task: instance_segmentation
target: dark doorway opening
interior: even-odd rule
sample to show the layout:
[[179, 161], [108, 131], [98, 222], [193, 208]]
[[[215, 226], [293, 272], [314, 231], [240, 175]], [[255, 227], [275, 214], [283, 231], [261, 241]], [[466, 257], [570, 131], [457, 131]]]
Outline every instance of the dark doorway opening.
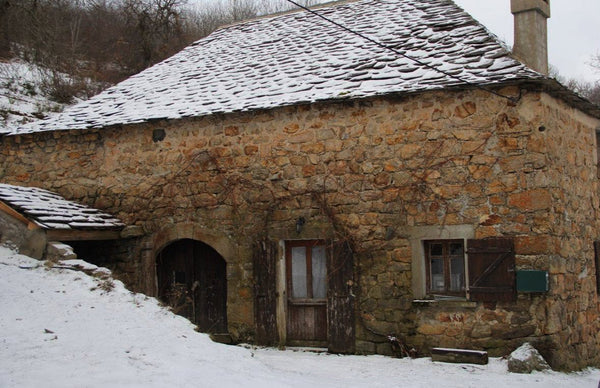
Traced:
[[158, 297], [172, 308], [174, 312], [187, 318], [198, 326], [201, 332], [218, 334], [227, 333], [227, 310], [226, 306], [227, 296], [226, 263], [222, 256], [211, 247], [203, 242], [189, 239], [183, 239], [171, 243], [160, 251], [156, 258], [158, 287]]

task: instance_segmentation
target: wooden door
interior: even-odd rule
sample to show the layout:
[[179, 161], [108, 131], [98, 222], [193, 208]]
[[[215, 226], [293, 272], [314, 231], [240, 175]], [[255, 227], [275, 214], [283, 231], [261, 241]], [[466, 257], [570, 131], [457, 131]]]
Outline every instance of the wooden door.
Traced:
[[192, 289], [194, 305], [194, 320], [201, 332], [214, 333], [227, 333], [226, 306], [227, 289], [226, 286], [226, 263], [218, 253], [208, 245], [196, 242], [194, 245], [193, 259], [194, 263], [194, 282], [192, 285]]
[[327, 252], [325, 242], [318, 240], [303, 241], [291, 241], [286, 243], [287, 300], [287, 345], [318, 346], [323, 347], [327, 345]]
[[163, 249], [157, 257], [158, 296], [161, 300], [169, 305], [174, 312], [187, 318], [196, 324], [201, 332], [214, 333], [218, 334], [227, 332], [227, 314], [226, 303], [227, 297], [226, 264], [224, 259], [213, 248], [202, 242], [189, 239], [184, 239], [172, 243]]

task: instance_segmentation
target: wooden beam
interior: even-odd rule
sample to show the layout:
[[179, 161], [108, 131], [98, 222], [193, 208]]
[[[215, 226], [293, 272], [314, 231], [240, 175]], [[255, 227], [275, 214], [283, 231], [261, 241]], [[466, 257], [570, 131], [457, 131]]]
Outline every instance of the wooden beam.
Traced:
[[5, 203], [0, 200], [0, 210], [9, 216], [21, 222], [27, 226], [28, 230], [32, 230], [40, 228], [40, 226], [30, 220]]
[[460, 349], [436, 348], [432, 348], [431, 353], [432, 361], [436, 361], [454, 363], [462, 363], [479, 364], [484, 365], [488, 363], [488, 356], [487, 352], [474, 350]]
[[76, 241], [99, 240], [115, 240], [120, 238], [120, 230], [87, 230], [65, 229], [50, 229], [46, 231], [48, 241]]

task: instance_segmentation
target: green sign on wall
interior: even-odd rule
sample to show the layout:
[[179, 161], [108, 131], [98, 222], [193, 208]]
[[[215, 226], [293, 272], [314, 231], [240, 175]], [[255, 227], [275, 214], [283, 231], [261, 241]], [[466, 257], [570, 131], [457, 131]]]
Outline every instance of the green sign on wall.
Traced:
[[548, 292], [548, 272], [539, 270], [516, 270], [517, 286], [517, 292]]

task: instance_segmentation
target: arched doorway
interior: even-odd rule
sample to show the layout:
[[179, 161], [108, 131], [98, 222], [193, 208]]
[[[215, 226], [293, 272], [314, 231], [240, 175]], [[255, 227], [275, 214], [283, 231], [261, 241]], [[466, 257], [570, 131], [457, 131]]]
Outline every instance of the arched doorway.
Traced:
[[227, 333], [227, 296], [226, 263], [222, 256], [210, 246], [200, 241], [189, 239], [182, 239], [170, 243], [157, 254], [156, 263], [158, 286], [158, 297], [165, 303], [172, 307], [174, 312], [187, 318], [197, 325], [201, 332], [214, 333]]

